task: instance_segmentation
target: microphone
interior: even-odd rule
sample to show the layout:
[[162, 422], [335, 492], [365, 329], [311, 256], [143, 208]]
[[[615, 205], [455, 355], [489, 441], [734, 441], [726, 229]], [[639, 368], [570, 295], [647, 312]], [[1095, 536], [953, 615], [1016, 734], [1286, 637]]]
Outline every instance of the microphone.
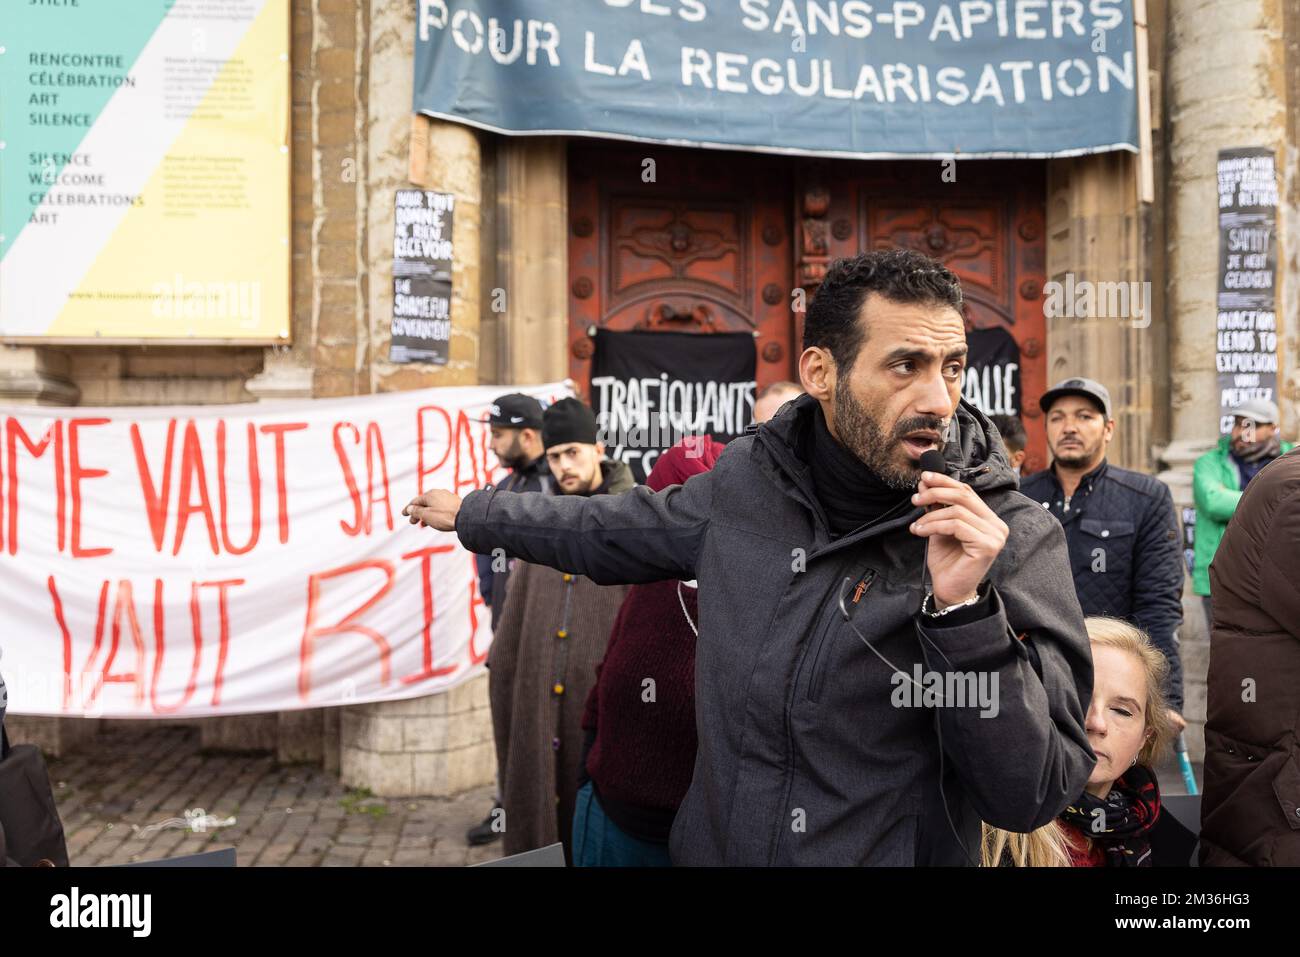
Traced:
[[946, 475], [948, 470], [946, 461], [940, 451], [933, 449], [925, 451], [920, 457], [919, 462], [920, 470], [934, 472]]

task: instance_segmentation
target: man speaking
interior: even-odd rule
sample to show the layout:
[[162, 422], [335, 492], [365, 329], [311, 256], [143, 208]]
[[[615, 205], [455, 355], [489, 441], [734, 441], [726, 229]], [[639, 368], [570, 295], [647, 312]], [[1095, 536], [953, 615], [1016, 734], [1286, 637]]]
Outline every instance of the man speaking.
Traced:
[[[980, 412], [959, 399], [966, 349], [960, 285], [944, 266], [918, 253], [899, 249], [867, 253], [832, 265], [807, 314], [798, 372], [806, 394], [727, 448], [713, 470], [655, 494], [645, 487], [616, 497], [541, 497], [478, 490], [461, 500], [449, 492], [428, 492], [406, 506], [411, 521], [456, 534], [475, 553], [496, 548], [607, 584], [698, 579], [699, 597], [696, 697], [698, 748], [692, 783], [675, 821], [670, 846], [673, 863], [691, 865], [885, 865], [976, 864], [981, 823], [1026, 832], [1050, 821], [1082, 792], [1095, 761], [1083, 726], [1093, 670], [1060, 525], [1019, 492], [996, 432]], [[948, 474], [919, 468], [922, 454], [940, 450]]]

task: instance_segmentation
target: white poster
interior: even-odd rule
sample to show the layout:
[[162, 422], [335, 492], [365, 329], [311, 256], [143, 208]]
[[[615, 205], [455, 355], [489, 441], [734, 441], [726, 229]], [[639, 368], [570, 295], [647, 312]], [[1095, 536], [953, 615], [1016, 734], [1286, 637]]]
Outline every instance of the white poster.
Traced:
[[109, 341], [287, 343], [290, 337], [290, 4], [285, 0], [98, 0], [55, 3], [6, 1], [0, 21], [0, 340], [102, 343]]
[[[415, 697], [443, 691], [480, 672], [492, 636], [472, 558], [452, 535], [409, 524], [400, 511], [419, 491], [443, 487], [465, 495], [505, 474], [488, 448], [487, 406], [514, 386], [479, 386], [342, 398], [183, 408], [0, 408], [0, 661], [12, 713], [143, 718], [277, 711]], [[571, 393], [564, 383], [523, 388], [545, 402]]]

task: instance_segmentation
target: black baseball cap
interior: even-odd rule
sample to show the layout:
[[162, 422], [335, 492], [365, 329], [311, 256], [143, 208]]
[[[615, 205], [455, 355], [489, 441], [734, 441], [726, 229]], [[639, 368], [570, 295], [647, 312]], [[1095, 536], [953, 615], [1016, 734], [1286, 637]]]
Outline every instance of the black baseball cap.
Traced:
[[502, 395], [494, 401], [489, 408], [489, 415], [482, 422], [495, 426], [520, 429], [526, 428], [541, 429], [543, 422], [543, 409], [539, 400], [521, 393]]
[[1108, 420], [1113, 418], [1110, 395], [1105, 386], [1095, 380], [1079, 377], [1075, 377], [1061, 381], [1043, 394], [1039, 401], [1040, 408], [1046, 414], [1056, 400], [1067, 395], [1080, 395], [1093, 400], [1103, 412]]

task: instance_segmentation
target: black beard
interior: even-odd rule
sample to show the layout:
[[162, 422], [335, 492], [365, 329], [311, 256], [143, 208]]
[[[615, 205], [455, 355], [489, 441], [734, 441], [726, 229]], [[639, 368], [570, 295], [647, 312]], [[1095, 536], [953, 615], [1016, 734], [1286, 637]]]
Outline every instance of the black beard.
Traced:
[[503, 456], [498, 456], [499, 460], [510, 469], [518, 471], [528, 466], [531, 461], [524, 450], [520, 441], [517, 437], [510, 447]]
[[602, 469], [597, 468], [595, 476], [587, 481], [583, 487], [570, 491], [559, 486], [560, 493], [565, 495], [588, 496], [592, 494], [601, 486], [604, 477]]
[[1089, 464], [1093, 459], [1096, 450], [1083, 449], [1077, 452], [1069, 452], [1053, 455], [1056, 461], [1070, 468], [1079, 468]]
[[[901, 468], [895, 464], [892, 454], [905, 434], [924, 429], [936, 431], [941, 436], [945, 434], [948, 423], [941, 418], [933, 416], [918, 416], [900, 421], [888, 437], [883, 433], [874, 419], [849, 391], [846, 377], [837, 381], [834, 397], [834, 410], [836, 430], [840, 441], [889, 488], [900, 490], [914, 489], [918, 483], [920, 470], [919, 465], [911, 462]], [[943, 444], [941, 439], [938, 450], [942, 451]]]

